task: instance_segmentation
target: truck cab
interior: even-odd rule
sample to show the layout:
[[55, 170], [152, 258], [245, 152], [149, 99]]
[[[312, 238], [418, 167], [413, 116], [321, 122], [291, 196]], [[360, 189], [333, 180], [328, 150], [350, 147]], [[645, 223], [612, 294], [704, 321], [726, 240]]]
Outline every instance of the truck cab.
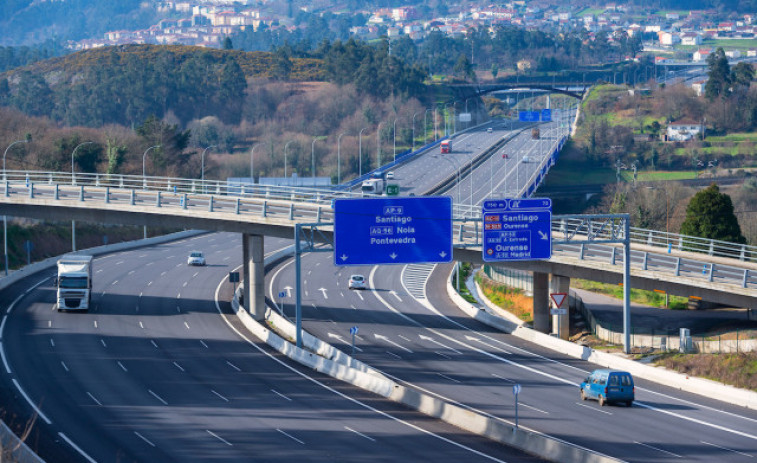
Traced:
[[88, 311], [91, 303], [92, 277], [92, 256], [76, 255], [67, 255], [58, 260], [57, 264], [58, 270], [58, 274], [55, 280], [56, 290], [57, 295], [56, 300], [56, 307], [58, 311], [69, 310], [75, 310]]

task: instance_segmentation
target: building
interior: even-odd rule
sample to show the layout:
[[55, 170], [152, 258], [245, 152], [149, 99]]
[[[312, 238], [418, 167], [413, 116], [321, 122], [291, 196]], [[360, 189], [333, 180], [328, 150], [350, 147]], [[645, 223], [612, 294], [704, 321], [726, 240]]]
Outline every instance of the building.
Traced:
[[666, 137], [668, 141], [687, 141], [699, 136], [703, 128], [701, 124], [697, 123], [672, 123], [667, 126]]
[[696, 61], [702, 61], [706, 60], [709, 55], [711, 54], [712, 50], [708, 48], [706, 49], [699, 49], [693, 53], [693, 60]]
[[702, 39], [701, 35], [695, 32], [686, 32], [681, 34], [680, 39], [681, 37], [681, 45], [698, 46], [702, 44]]

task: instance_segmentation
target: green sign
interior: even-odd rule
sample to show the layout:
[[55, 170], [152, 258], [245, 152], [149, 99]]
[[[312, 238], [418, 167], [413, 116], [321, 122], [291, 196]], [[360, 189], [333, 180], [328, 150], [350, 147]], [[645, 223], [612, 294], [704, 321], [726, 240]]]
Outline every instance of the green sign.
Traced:
[[387, 196], [398, 196], [400, 190], [399, 185], [395, 184], [388, 184], [386, 188], [386, 192]]

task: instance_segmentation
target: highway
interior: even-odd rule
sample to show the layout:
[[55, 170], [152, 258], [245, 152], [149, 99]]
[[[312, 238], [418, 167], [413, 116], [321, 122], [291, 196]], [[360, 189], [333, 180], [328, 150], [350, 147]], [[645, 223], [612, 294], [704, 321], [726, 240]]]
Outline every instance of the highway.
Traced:
[[[535, 461], [532, 457], [459, 430], [361, 390], [303, 368], [249, 338], [223, 302], [230, 298], [230, 284], [223, 282], [229, 271], [241, 264], [241, 242], [236, 234], [211, 234], [172, 243], [95, 258], [93, 310], [89, 313], [60, 313], [54, 310], [53, 270], [35, 275], [2, 292], [2, 361], [3, 409], [22, 421], [30, 420], [34, 409], [39, 417], [28, 441], [49, 462], [85, 461], [89, 462], [330, 461], [341, 460], [384, 461], [395, 459], [450, 461]], [[205, 250], [208, 267], [187, 267], [185, 258], [192, 249]], [[269, 238], [266, 243], [269, 251], [284, 246], [283, 241]]]
[[[637, 378], [636, 389], [637, 400], [631, 408], [622, 406], [600, 407], [597, 402], [581, 402], [577, 384], [598, 366], [552, 352], [495, 330], [468, 318], [448, 300], [443, 284], [451, 267], [427, 265], [334, 268], [329, 254], [311, 254], [303, 262], [303, 317], [305, 330], [350, 353], [349, 327], [359, 326], [359, 337], [356, 342], [356, 358], [403, 382], [452, 401], [508, 421], [514, 422], [513, 384], [521, 384], [520, 425], [611, 456], [634, 462], [679, 461], [750, 461], [757, 456], [757, 412], [676, 390]], [[293, 283], [293, 266], [287, 263], [269, 273], [268, 289], [270, 295]], [[364, 291], [346, 289], [351, 273], [362, 273], [369, 279], [369, 289]], [[295, 317], [292, 300], [283, 300], [283, 311], [290, 317]]]

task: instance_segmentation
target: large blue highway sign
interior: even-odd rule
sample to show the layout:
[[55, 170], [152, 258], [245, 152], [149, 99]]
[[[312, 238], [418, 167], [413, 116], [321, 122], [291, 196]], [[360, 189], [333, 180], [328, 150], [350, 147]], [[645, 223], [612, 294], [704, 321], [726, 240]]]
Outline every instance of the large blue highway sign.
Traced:
[[452, 202], [450, 197], [416, 197], [414, 198], [390, 198], [340, 199], [334, 201], [334, 257], [336, 265], [402, 264], [432, 262], [452, 262]]
[[538, 111], [519, 111], [519, 121], [524, 122], [539, 122], [541, 113]]
[[552, 116], [551, 109], [542, 109], [541, 112], [541, 121], [547, 122], [552, 121]]
[[483, 225], [483, 241], [482, 253], [484, 262], [493, 262], [527, 260], [549, 259], [551, 255], [551, 198], [529, 198], [527, 199], [511, 199], [485, 200], [482, 207]]

